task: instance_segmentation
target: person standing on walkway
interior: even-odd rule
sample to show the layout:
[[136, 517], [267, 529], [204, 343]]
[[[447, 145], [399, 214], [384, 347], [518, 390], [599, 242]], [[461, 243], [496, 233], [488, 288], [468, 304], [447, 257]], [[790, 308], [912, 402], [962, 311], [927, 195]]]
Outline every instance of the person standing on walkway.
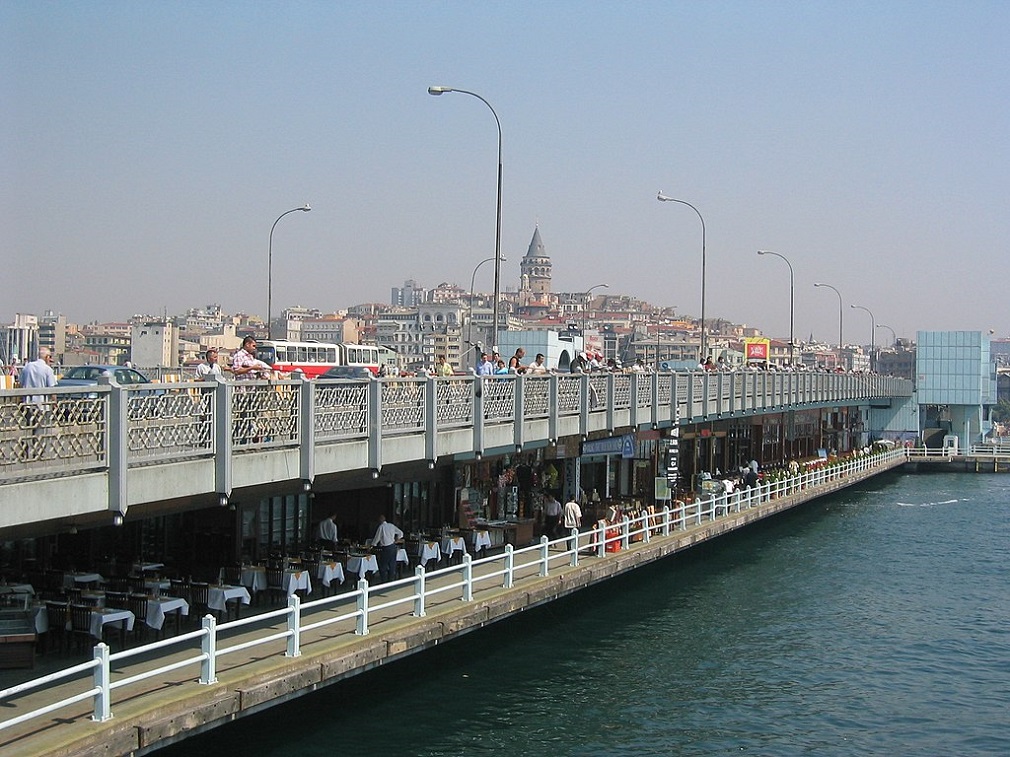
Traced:
[[397, 543], [403, 540], [404, 535], [401, 529], [386, 520], [384, 515], [380, 513], [378, 526], [372, 541], [372, 545], [379, 548], [378, 562], [380, 582], [384, 583], [393, 579], [396, 567]]
[[[31, 430], [31, 438], [23, 438], [20, 442], [20, 451], [22, 459], [26, 461], [36, 459], [44, 455], [45, 440], [42, 436], [49, 407], [48, 402], [50, 395], [39, 394], [25, 396], [22, 411], [24, 415], [24, 427]], [[20, 372], [19, 379], [22, 388], [51, 388], [57, 385], [56, 376], [51, 366], [52, 354], [48, 347], [43, 346], [39, 348], [37, 359], [26, 364]]]
[[216, 377], [222, 375], [222, 369], [218, 362], [219, 353], [216, 348], [211, 348], [205, 351], [205, 360], [197, 365], [196, 370], [196, 376], [198, 380], [212, 380]]
[[557, 538], [557, 530], [562, 510], [562, 505], [553, 494], [548, 494], [544, 506], [544, 525], [543, 534], [552, 540]]
[[[571, 533], [572, 529], [577, 529], [581, 527], [582, 512], [575, 495], [564, 505], [562, 519], [563, 525], [567, 533]], [[577, 547], [577, 537], [571, 537], [568, 544], [569, 550], [575, 550]]]
[[336, 547], [338, 536], [337, 526], [335, 522], [336, 514], [331, 514], [321, 521], [318, 528], [318, 540], [323, 547], [333, 551]]

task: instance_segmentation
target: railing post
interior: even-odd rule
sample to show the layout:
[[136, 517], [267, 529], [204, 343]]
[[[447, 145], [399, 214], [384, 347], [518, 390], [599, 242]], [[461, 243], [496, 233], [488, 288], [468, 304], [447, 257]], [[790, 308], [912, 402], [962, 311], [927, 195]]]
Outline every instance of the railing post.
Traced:
[[302, 372], [298, 386], [299, 398], [299, 439], [300, 477], [302, 481], [311, 484], [314, 479], [315, 466], [314, 468], [315, 454], [314, 440], [315, 434], [315, 383], [308, 380]]
[[289, 633], [287, 644], [286, 657], [298, 657], [301, 655], [300, 646], [300, 598], [297, 594], [293, 594], [288, 597], [288, 607], [287, 624]]
[[559, 391], [559, 379], [558, 375], [553, 373], [548, 375], [548, 432], [549, 440], [557, 441], [558, 437], [558, 421], [560, 412]]
[[597, 522], [594, 532], [597, 536], [597, 556], [603, 558], [606, 553], [606, 528], [607, 524], [605, 520], [601, 520]]
[[368, 611], [369, 585], [367, 581], [363, 578], [358, 581], [357, 588], [358, 593], [357, 600], [357, 624], [355, 634], [361, 636], [369, 634], [368, 623]]
[[112, 717], [111, 710], [111, 704], [109, 648], [105, 643], [101, 642], [94, 647], [93, 654], [93, 659], [98, 663], [93, 670], [93, 683], [98, 692], [94, 698], [94, 713], [91, 720], [98, 722], [108, 721]]
[[506, 544], [504, 552], [504, 559], [505, 563], [504, 572], [504, 588], [509, 589], [514, 587], [514, 549], [512, 544]]
[[469, 553], [464, 551], [462, 559], [463, 587], [463, 591], [462, 600], [466, 602], [473, 602], [473, 580], [472, 557]]
[[524, 442], [524, 428], [523, 419], [525, 415], [525, 395], [526, 383], [524, 375], [519, 374], [513, 377], [514, 396], [513, 407], [514, 414], [512, 419], [513, 425], [513, 442], [517, 452], [522, 449]]
[[98, 378], [99, 385], [109, 387], [108, 402], [108, 449], [107, 453], [108, 467], [108, 506], [111, 513], [125, 515], [128, 504], [127, 484], [129, 465], [128, 455], [129, 425], [128, 421], [129, 395], [118, 383], [107, 375]]
[[486, 386], [486, 379], [482, 376], [475, 376], [473, 384], [473, 388], [474, 392], [473, 397], [473, 451], [478, 458], [484, 454], [484, 441], [485, 405], [483, 393]]
[[573, 527], [570, 531], [570, 536], [567, 543], [567, 547], [570, 552], [570, 567], [577, 567], [579, 563], [578, 558], [579, 547], [578, 543], [579, 535], [579, 529]]
[[540, 560], [539, 577], [545, 577], [549, 575], [549, 538], [545, 535], [541, 535], [539, 547], [540, 555]]
[[605, 375], [606, 383], [606, 394], [607, 398], [606, 417], [607, 417], [606, 426], [607, 430], [612, 433], [616, 430], [615, 408], [616, 390], [615, 374], [609, 372]]
[[646, 510], [642, 514], [640, 520], [641, 520], [643, 535], [643, 541], [647, 544], [651, 542], [652, 520], [653, 514]]
[[224, 497], [230, 497], [232, 489], [232, 462], [234, 445], [232, 411], [234, 386], [221, 376], [217, 376], [214, 386], [214, 414], [213, 418], [214, 428], [214, 439], [215, 487], [216, 493]]
[[621, 531], [621, 546], [623, 550], [629, 549], [630, 539], [630, 521], [627, 515], [622, 516]]
[[208, 614], [202, 618], [202, 625], [203, 635], [201, 639], [202, 656], [200, 684], [207, 685], [217, 683], [216, 670], [216, 648], [217, 644], [216, 629], [216, 618]]
[[374, 472], [380, 471], [382, 466], [382, 396], [383, 382], [376, 380], [369, 380], [367, 384], [367, 407], [368, 441], [367, 445], [368, 467]]
[[416, 617], [423, 617], [426, 615], [425, 602], [426, 580], [426, 573], [425, 568], [421, 565], [417, 565], [415, 569], [415, 598], [413, 615]]
[[425, 436], [425, 460], [435, 462], [438, 458], [438, 447], [437, 443], [438, 435], [438, 381], [434, 375], [428, 377], [425, 384], [426, 389], [425, 404], [425, 426], [424, 430]]
[[665, 504], [663, 508], [662, 536], [667, 537], [670, 535], [671, 525], [670, 521], [671, 519], [671, 509], [669, 504]]

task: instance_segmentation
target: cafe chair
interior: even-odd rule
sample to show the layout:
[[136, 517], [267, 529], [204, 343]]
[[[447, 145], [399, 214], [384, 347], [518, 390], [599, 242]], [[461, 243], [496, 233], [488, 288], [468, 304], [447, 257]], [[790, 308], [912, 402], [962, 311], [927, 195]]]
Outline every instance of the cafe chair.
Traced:
[[287, 594], [283, 584], [284, 580], [284, 571], [281, 569], [268, 567], [266, 572], [267, 582], [267, 591], [272, 601], [285, 601]]
[[93, 647], [96, 641], [91, 632], [91, 618], [94, 608], [88, 605], [70, 603], [69, 608], [71, 639], [75, 641], [78, 653], [82, 652]]
[[202, 618], [210, 612], [209, 605], [209, 584], [204, 582], [194, 582], [190, 584], [190, 597], [189, 601], [191, 610], [189, 617], [196, 621], [198, 625], [202, 623]]
[[135, 593], [131, 593], [128, 599], [128, 609], [135, 615], [133, 630], [133, 635], [142, 642], [146, 636], [147, 624], [146, 620], [147, 616], [149, 598], [147, 594]]
[[71, 632], [69, 628], [70, 623], [69, 606], [67, 602], [62, 602], [49, 600], [45, 602], [48, 624], [45, 647], [47, 652], [58, 645], [61, 653], [66, 651]]

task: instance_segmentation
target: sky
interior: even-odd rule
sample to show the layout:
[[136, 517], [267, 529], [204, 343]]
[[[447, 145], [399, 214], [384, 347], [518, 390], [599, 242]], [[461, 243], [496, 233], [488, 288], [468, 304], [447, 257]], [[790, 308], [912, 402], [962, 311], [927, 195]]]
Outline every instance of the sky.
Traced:
[[[273, 313], [293, 304], [333, 311], [364, 302], [389, 302], [391, 288], [411, 279], [428, 288], [447, 281], [468, 289], [475, 264], [494, 254], [498, 131], [490, 108], [462, 92], [430, 97], [426, 88], [437, 84], [478, 93], [494, 108], [502, 132], [502, 289], [518, 287], [520, 263], [537, 225], [553, 267], [553, 290], [582, 292], [595, 284], [697, 317], [702, 291], [702, 223], [689, 206], [656, 201], [658, 191], [692, 204], [705, 221], [705, 313], [788, 337], [790, 290], [786, 261], [755, 253], [767, 249], [785, 256], [794, 269], [794, 335], [834, 343], [841, 319], [845, 342], [867, 344], [877, 323], [911, 339], [919, 329], [1010, 331], [1010, 56], [1006, 43], [1010, 6], [1007, 2], [518, 2], [157, 2], [5, 0], [0, 6], [0, 248], [4, 274], [0, 320], [51, 309], [76, 322], [124, 320], [137, 313], [172, 314], [218, 302], [228, 312], [266, 313], [270, 229], [281, 213], [309, 202], [312, 212], [287, 214], [273, 230]], [[477, 273], [477, 291], [492, 291], [494, 270], [487, 264]], [[891, 341], [888, 329], [876, 329], [876, 344]]]

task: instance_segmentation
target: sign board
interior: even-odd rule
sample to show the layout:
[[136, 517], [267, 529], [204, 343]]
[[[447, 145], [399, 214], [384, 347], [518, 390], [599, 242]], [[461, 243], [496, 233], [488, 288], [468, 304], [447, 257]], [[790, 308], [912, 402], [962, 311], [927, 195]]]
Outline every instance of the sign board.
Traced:
[[668, 480], [664, 477], [657, 477], [654, 479], [655, 499], [658, 500], [671, 500], [671, 492]]
[[759, 361], [768, 362], [770, 355], [770, 339], [766, 338], [749, 338], [744, 340], [744, 352], [746, 361]]
[[624, 435], [582, 442], [581, 456], [602, 455], [619, 455], [623, 458], [630, 459], [635, 457], [635, 438], [633, 434]]

